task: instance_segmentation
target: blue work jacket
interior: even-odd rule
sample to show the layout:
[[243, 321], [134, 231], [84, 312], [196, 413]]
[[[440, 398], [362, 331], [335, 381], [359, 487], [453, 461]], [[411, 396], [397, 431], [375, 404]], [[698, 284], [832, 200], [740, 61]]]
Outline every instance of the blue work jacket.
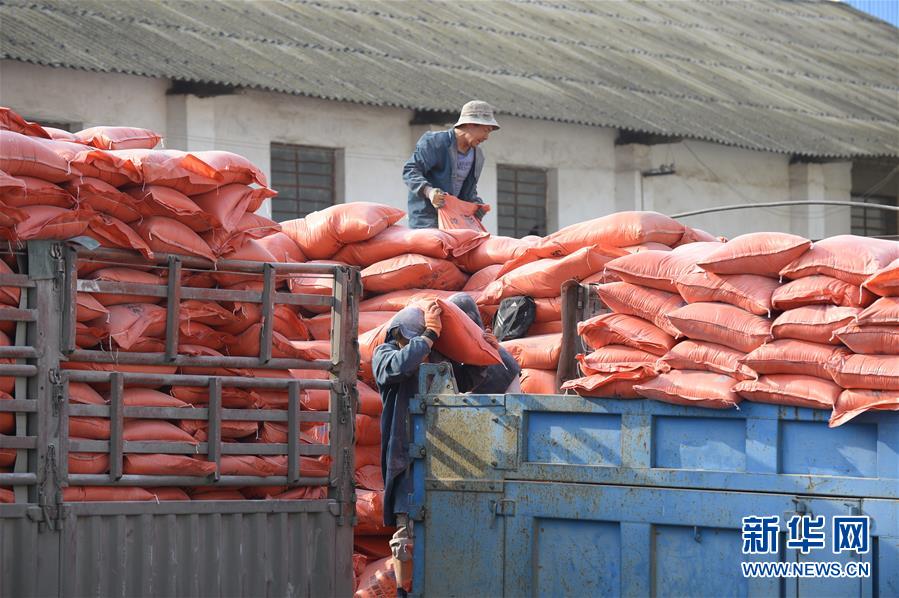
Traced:
[[[409, 189], [408, 206], [409, 228], [438, 228], [437, 211], [424, 194], [424, 187], [429, 186], [451, 193], [453, 187], [452, 183], [457, 166], [457, 151], [455, 131], [452, 129], [438, 132], [427, 132], [420, 138], [412, 155], [403, 168], [403, 180]], [[458, 196], [462, 200], [480, 204], [484, 204], [477, 192], [477, 182], [484, 165], [484, 152], [476, 146], [473, 167], [466, 178]]]

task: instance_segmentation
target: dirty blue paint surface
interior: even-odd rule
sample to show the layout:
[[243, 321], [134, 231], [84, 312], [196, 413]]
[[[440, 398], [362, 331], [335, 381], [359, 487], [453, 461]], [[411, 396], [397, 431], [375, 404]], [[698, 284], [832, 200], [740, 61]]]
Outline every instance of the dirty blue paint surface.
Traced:
[[[425, 449], [425, 456], [413, 462], [413, 503], [417, 508], [414, 574], [415, 596], [814, 596], [899, 596], [899, 413], [885, 412], [862, 416], [839, 428], [828, 429], [826, 411], [743, 403], [740, 410], [716, 411], [645, 401], [621, 401], [562, 396], [513, 395], [485, 397], [440, 395], [440, 408], [471, 410], [465, 418], [438, 418], [419, 402], [414, 405], [413, 436]], [[861, 514], [871, 516], [875, 550], [861, 557], [824, 550], [805, 555], [782, 547], [780, 554], [763, 557], [784, 562], [859, 560], [873, 564], [877, 574], [867, 579], [750, 580], [742, 576], [739, 563], [745, 558], [741, 551], [741, 518], [750, 515], [780, 515], [781, 538], [785, 537], [787, 519], [798, 511], [827, 516]], [[491, 442], [515, 445], [495, 447], [494, 454], [512, 456], [477, 480], [456, 476], [443, 463], [439, 479], [431, 474], [429, 459], [444, 459], [447, 455], [428, 455], [429, 426], [476, 421], [480, 410], [499, 421], [517, 421], [518, 437], [493, 433]]]

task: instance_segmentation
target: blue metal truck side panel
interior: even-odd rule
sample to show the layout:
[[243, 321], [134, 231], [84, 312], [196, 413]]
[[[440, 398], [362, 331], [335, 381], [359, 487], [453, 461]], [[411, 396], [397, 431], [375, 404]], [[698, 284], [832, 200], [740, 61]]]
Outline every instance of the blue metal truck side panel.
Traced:
[[[418, 457], [413, 463], [415, 533], [414, 588], [418, 596], [598, 596], [898, 596], [899, 587], [899, 413], [886, 412], [864, 415], [836, 429], [827, 429], [828, 412], [743, 402], [740, 410], [716, 411], [645, 401], [586, 399], [574, 396], [531, 396], [421, 395], [413, 406], [413, 440]], [[873, 576], [857, 579], [771, 579], [743, 577], [740, 562], [752, 558], [741, 554], [741, 518], [750, 515], [779, 515], [781, 551], [766, 558], [783, 562], [868, 562]], [[833, 554], [831, 547], [805, 555], [785, 548], [786, 521], [796, 512], [823, 516], [867, 514], [872, 520], [873, 549], [868, 555]]]

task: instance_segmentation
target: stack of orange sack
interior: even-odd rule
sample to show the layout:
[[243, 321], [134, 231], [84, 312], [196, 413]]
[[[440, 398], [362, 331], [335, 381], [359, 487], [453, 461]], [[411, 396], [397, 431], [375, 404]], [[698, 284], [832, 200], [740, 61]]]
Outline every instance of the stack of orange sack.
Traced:
[[[6, 107], [0, 109], [0, 236], [11, 243], [33, 239], [64, 239], [88, 235], [105, 247], [137, 250], [150, 259], [155, 251], [199, 257], [214, 261], [220, 258], [270, 262], [303, 262], [306, 258], [275, 222], [254, 214], [264, 200], [274, 195], [260, 170], [240, 155], [218, 151], [188, 153], [155, 148], [161, 136], [141, 128], [97, 127], [73, 134], [27, 122]], [[163, 352], [167, 308], [160, 297], [78, 293], [76, 319], [76, 348], [123, 352]], [[184, 300], [180, 305], [179, 354], [195, 356], [258, 356], [263, 312], [257, 303]], [[325, 496], [325, 488], [247, 487], [172, 488], [67, 487], [65, 500], [126, 500], [300, 498]], [[279, 305], [275, 311], [272, 356], [305, 359], [328, 358], [329, 342], [312, 342], [299, 307]], [[194, 419], [156, 420], [135, 419], [125, 421], [125, 441], [166, 441], [196, 444], [206, 440], [207, 423]], [[126, 454], [123, 474], [209, 476], [216, 466], [199, 456], [171, 454]], [[315, 378], [327, 373], [191, 367], [145, 366], [70, 362], [64, 366], [73, 369], [236, 376]], [[207, 388], [178, 387], [125, 389], [124, 405], [189, 408], [209, 403]], [[79, 276], [95, 280], [164, 285], [167, 271], [148, 262], [143, 265], [78, 263]], [[286, 427], [274, 422], [224, 420], [221, 437], [228, 443], [286, 442]], [[226, 455], [221, 459], [220, 475], [286, 476], [287, 456]], [[182, 284], [195, 287], [262, 290], [260, 276], [184, 267]], [[223, 388], [223, 407], [236, 409], [287, 409], [287, 392]], [[109, 440], [110, 428], [107, 417], [71, 417], [69, 425], [71, 440]], [[109, 471], [106, 453], [71, 452], [68, 465], [71, 474], [102, 474]], [[107, 404], [109, 389], [101, 385], [71, 384], [70, 403]], [[369, 413], [360, 415], [367, 430], [377, 425], [377, 393], [367, 387], [359, 389]], [[301, 475], [326, 476], [329, 471], [328, 457], [301, 458]], [[327, 391], [304, 391], [301, 396], [302, 409], [328, 409]], [[306, 424], [301, 431], [304, 442], [319, 442], [326, 434], [326, 424]], [[1, 289], [0, 304], [18, 308], [20, 295], [17, 289]], [[0, 467], [11, 468], [15, 465], [16, 451], [0, 451]], [[0, 419], [0, 433], [15, 433], [14, 421], [8, 415]], [[12, 322], [5, 322], [0, 343], [11, 345]], [[9, 398], [13, 381], [4, 382], [2, 398]], [[11, 272], [10, 264], [0, 262], [1, 271]], [[287, 279], [278, 281], [287, 290]]]
[[579, 324], [579, 332], [591, 353], [577, 356], [584, 376], [563, 386], [585, 396], [639, 398], [714, 408], [734, 407], [742, 400], [832, 410], [831, 426], [838, 425], [869, 409], [899, 409], [899, 326], [894, 295], [899, 294], [896, 283], [899, 242], [842, 235], [813, 243], [798, 236], [780, 233], [750, 233], [726, 243], [702, 242], [667, 251], [649, 251], [609, 261], [605, 268], [623, 281], [598, 285], [597, 293], [612, 311]]

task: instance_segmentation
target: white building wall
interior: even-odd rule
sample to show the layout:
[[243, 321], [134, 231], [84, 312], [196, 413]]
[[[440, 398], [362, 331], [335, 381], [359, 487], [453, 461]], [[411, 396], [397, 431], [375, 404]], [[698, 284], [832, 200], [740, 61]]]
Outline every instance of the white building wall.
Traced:
[[[114, 124], [148, 127], [164, 135], [166, 147], [190, 150], [219, 149], [243, 154], [270, 176], [270, 143], [279, 142], [335, 148], [338, 152], [338, 201], [372, 201], [405, 208], [407, 192], [401, 178], [402, 167], [426, 127], [409, 125], [412, 115], [410, 110], [372, 107], [266, 92], [246, 91], [206, 98], [189, 95], [166, 95], [169, 81], [122, 75], [93, 73], [0, 61], [0, 103], [38, 120], [72, 122], [88, 126]], [[849, 199], [851, 180], [849, 163], [789, 164], [789, 156], [740, 149], [696, 141], [657, 145], [615, 145], [615, 130], [527, 119], [499, 115], [502, 128], [483, 145], [487, 158], [479, 185], [480, 195], [495, 207], [484, 220], [489, 230], [496, 232], [496, 165], [537, 167], [548, 170], [548, 230], [620, 210], [646, 209], [672, 214], [705, 207], [795, 199]], [[849, 208], [810, 207], [806, 208], [761, 208], [683, 218], [684, 223], [729, 237], [756, 230], [789, 231], [818, 238], [849, 231]], [[673, 163], [675, 175], [648, 177], [641, 173]]]

